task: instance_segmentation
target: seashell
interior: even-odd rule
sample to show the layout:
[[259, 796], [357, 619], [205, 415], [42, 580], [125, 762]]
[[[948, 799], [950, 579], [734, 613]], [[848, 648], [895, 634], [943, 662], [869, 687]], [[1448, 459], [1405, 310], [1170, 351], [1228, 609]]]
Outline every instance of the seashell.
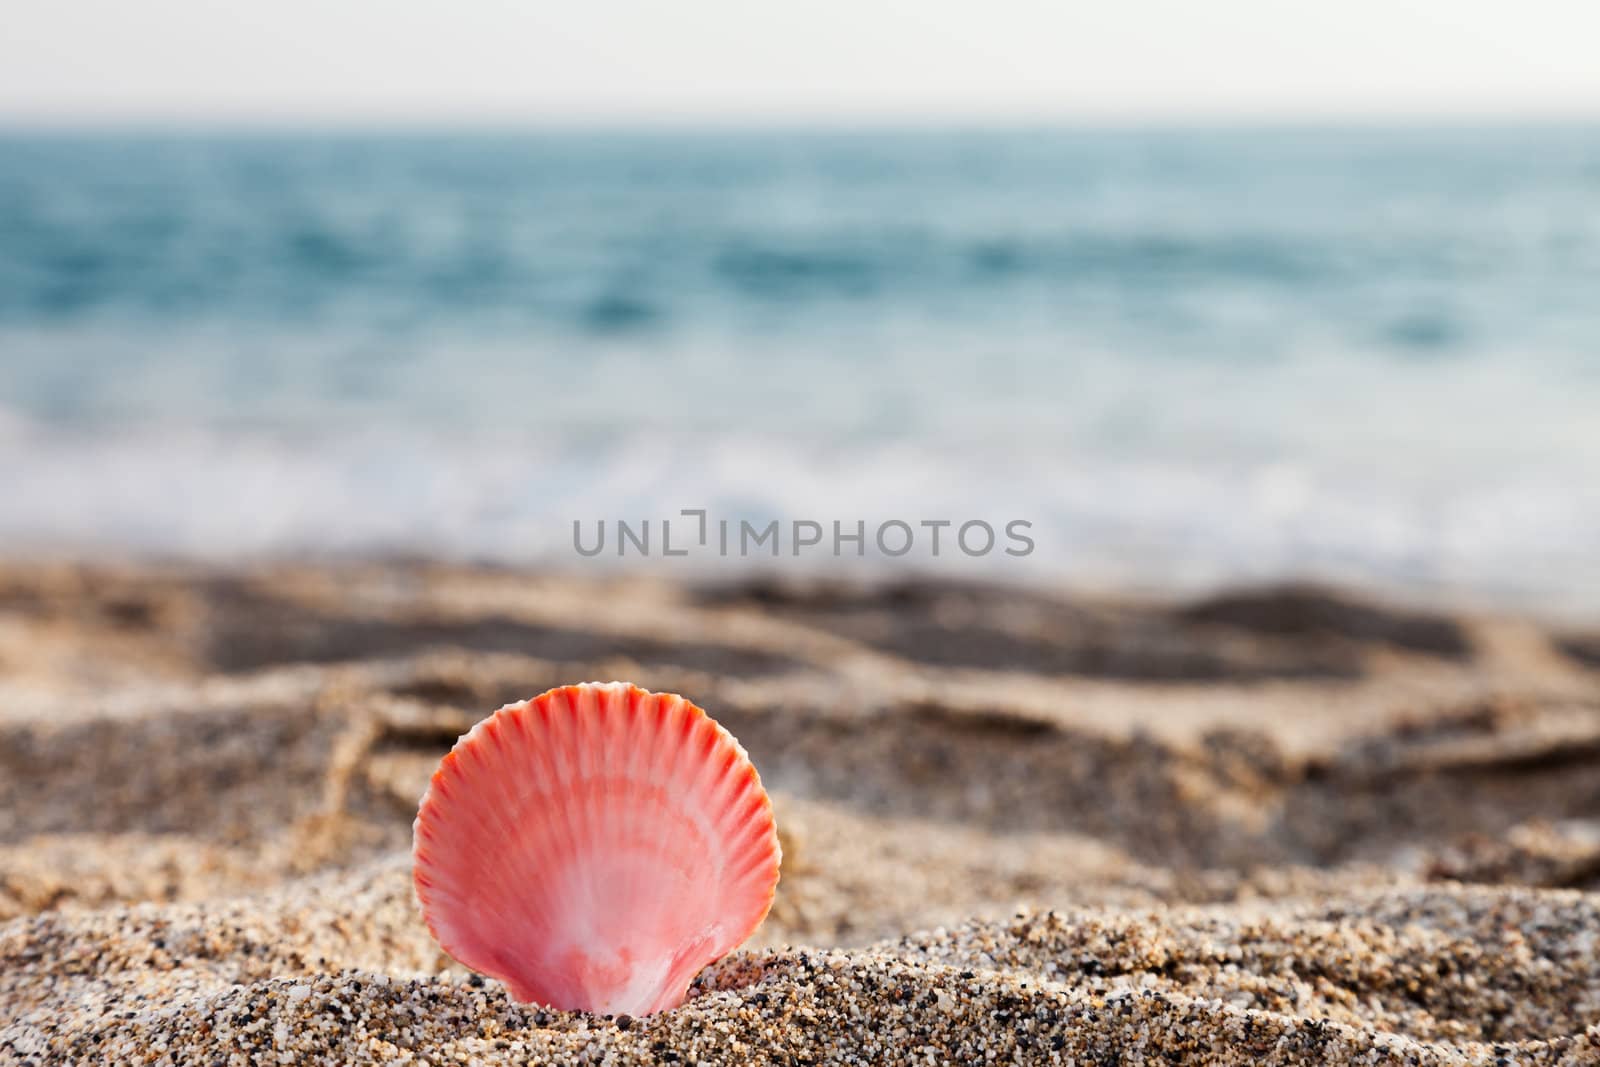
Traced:
[[414, 825], [414, 883], [428, 929], [447, 953], [468, 968], [502, 980], [516, 999], [568, 1010], [640, 1016], [680, 1004], [695, 973], [741, 944], [769, 913], [779, 876], [780, 848], [769, 799], [743, 747], [699, 707], [680, 697], [613, 681], [555, 688], [532, 700], [505, 706], [461, 737], [434, 774]]

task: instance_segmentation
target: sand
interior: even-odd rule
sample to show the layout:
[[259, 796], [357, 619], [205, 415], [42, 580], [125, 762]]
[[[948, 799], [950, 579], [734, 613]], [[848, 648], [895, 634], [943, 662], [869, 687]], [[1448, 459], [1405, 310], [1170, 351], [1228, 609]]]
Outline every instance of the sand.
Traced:
[[[0, 566], [0, 1063], [1323, 1063], [1600, 1063], [1600, 642], [1594, 632], [1489, 615], [1432, 614], [1311, 587], [1237, 592], [1196, 603], [1147, 603], [923, 581], [874, 586], [753, 580], [716, 586], [396, 563], [217, 571], [180, 567]], [[615, 678], [690, 695], [742, 739], [774, 796], [786, 857], [775, 910], [748, 946], [700, 974], [684, 1007], [644, 1019], [608, 1018], [522, 1006], [440, 954], [420, 922], [409, 884], [410, 822], [429, 771], [459, 733], [499, 705], [565, 682]]]

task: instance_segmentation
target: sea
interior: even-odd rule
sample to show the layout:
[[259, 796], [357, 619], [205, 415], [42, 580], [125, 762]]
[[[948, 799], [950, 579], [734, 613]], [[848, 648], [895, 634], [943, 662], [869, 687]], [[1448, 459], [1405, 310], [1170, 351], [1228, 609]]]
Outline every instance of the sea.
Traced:
[[[802, 569], [978, 573], [1002, 580], [1160, 592], [1302, 578], [1600, 616], [1600, 125], [1460, 125], [780, 130], [45, 130], [0, 131], [0, 552], [21, 555], [221, 560], [401, 555], [571, 568], [638, 567], [674, 573]], [[778, 522], [781, 539], [723, 553], [703, 533], [679, 555], [701, 512], [710, 525]], [[1024, 521], [1029, 552], [969, 552], [951, 536], [969, 522], [999, 530]], [[656, 524], [650, 552], [614, 537], [616, 522]], [[574, 523], [587, 541], [607, 522], [614, 535], [602, 554], [576, 552]], [[679, 547], [660, 552], [666, 521]]]

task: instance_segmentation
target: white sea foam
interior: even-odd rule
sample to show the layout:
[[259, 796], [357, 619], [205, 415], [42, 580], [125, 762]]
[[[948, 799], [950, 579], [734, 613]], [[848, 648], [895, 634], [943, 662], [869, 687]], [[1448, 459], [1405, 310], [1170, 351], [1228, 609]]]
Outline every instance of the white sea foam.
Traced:
[[[943, 451], [894, 443], [806, 448], [757, 436], [685, 439], [649, 435], [581, 446], [536, 432], [465, 437], [379, 431], [311, 435], [209, 430], [112, 431], [96, 436], [26, 426], [13, 417], [0, 440], [0, 539], [12, 553], [82, 556], [108, 553], [224, 560], [309, 555], [395, 553], [573, 568], [630, 567], [717, 575], [757, 569], [877, 571], [912, 568], [1025, 582], [1052, 581], [1149, 590], [1193, 590], [1231, 582], [1315, 576], [1430, 595], [1507, 602], [1552, 613], [1593, 613], [1600, 604], [1600, 492], [1551, 468], [1542, 477], [1419, 485], [1373, 470], [1355, 477], [1282, 461], [1255, 464], [1050, 458], [1003, 449]], [[619, 560], [614, 532], [604, 554], [588, 559], [574, 551], [572, 524], [648, 520], [657, 532], [648, 558], [631, 549]], [[959, 551], [947, 529], [939, 558], [931, 558], [924, 520], [986, 520], [1002, 535], [996, 550], [975, 559]], [[700, 507], [737, 531], [728, 556], [689, 542], [696, 522], [679, 512]], [[895, 518], [919, 531], [915, 549], [902, 558], [886, 558], [873, 545], [872, 530]], [[738, 551], [737, 523], [781, 526], [780, 555]], [[832, 522], [868, 530], [864, 556], [831, 554]], [[831, 534], [795, 557], [788, 533], [794, 520], [813, 520]], [[1025, 557], [1004, 555], [1004, 525], [1026, 519], [1035, 549]], [[692, 549], [686, 558], [661, 556], [661, 521], [674, 520], [674, 544]]]

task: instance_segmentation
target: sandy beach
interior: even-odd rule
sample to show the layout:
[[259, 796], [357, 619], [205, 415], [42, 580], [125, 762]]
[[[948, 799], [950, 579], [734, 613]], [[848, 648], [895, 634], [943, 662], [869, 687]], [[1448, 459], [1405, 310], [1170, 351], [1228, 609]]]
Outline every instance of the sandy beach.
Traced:
[[[1508, 616], [1433, 613], [1321, 588], [1240, 590], [1202, 600], [1158, 604], [923, 580], [866, 586], [750, 579], [715, 586], [398, 563], [243, 570], [15, 565], [0, 568], [0, 1064], [428, 1063], [1600, 1063], [1600, 637]], [[740, 738], [773, 796], [785, 858], [774, 911], [746, 947], [700, 974], [684, 1007], [639, 1020], [557, 1012], [520, 1004], [441, 954], [420, 921], [410, 879], [411, 821], [431, 770], [460, 733], [502, 704], [585, 679], [621, 679], [691, 697]]]

